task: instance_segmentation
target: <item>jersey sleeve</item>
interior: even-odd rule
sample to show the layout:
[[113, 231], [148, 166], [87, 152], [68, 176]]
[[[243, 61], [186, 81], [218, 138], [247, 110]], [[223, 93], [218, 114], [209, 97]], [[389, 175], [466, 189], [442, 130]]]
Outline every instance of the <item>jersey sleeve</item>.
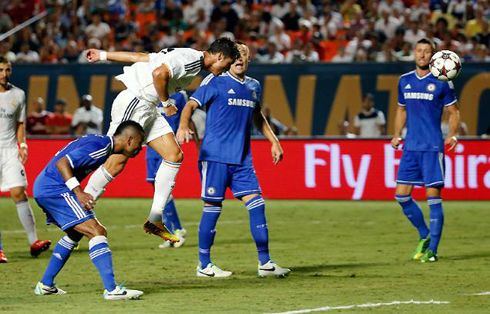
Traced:
[[190, 100], [194, 100], [198, 103], [200, 107], [202, 107], [209, 103], [218, 97], [218, 91], [216, 85], [211, 82], [205, 85], [201, 85], [194, 93], [190, 98]]
[[406, 104], [403, 92], [401, 86], [402, 86], [401, 79], [398, 82], [398, 105], [401, 106], [405, 107], [406, 105]]
[[457, 99], [454, 92], [454, 85], [453, 83], [449, 81], [444, 84], [444, 93], [443, 98], [444, 106], [450, 106], [456, 104], [457, 100]]
[[385, 125], [386, 123], [386, 121], [384, 113], [380, 110], [379, 112], [378, 110], [377, 123], [379, 125]]
[[19, 100], [20, 102], [19, 107], [19, 111], [17, 117], [17, 121], [20, 122], [25, 122], [26, 118], [26, 108], [25, 93], [22, 91], [20, 94]]
[[360, 121], [359, 114], [357, 114], [354, 119], [354, 127], [359, 127], [361, 126]]
[[261, 86], [259, 82], [257, 82], [257, 90], [256, 94], [257, 92], [256, 98], [258, 107], [262, 107], [261, 101], [262, 97], [262, 90]]
[[101, 158], [106, 159], [110, 153], [110, 143], [106, 145], [101, 142], [91, 142], [78, 148], [71, 151], [65, 155], [69, 162], [72, 168], [74, 169], [86, 166], [90, 166], [101, 162]]

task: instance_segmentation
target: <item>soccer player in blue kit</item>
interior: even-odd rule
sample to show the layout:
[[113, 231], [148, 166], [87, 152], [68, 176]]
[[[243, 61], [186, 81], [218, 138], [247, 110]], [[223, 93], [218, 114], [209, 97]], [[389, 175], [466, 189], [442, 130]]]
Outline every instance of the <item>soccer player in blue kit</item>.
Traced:
[[[395, 198], [402, 208], [405, 215], [418, 230], [420, 238], [419, 243], [411, 258], [423, 262], [434, 262], [438, 260], [437, 253], [443, 227], [444, 217], [441, 196], [441, 191], [444, 186], [445, 163], [444, 158], [444, 145], [448, 146], [451, 151], [457, 144], [456, 132], [459, 126], [459, 112], [452, 82], [444, 82], [435, 78], [429, 71], [429, 63], [432, 56], [435, 52], [435, 45], [430, 39], [424, 38], [417, 42], [414, 51], [416, 69], [401, 76], [398, 83], [398, 108], [396, 114], [394, 136], [391, 142], [392, 147], [397, 149], [402, 139], [400, 134], [406, 123], [407, 133], [403, 147], [403, 153], [398, 171], [396, 193]], [[425, 186], [428, 204], [430, 209], [430, 224], [428, 229], [420, 208], [411, 196], [412, 191], [414, 186]], [[450, 129], [447, 137], [444, 141], [441, 130], [441, 118], [444, 107], [448, 111]]]
[[36, 286], [34, 292], [38, 295], [61, 295], [67, 293], [55, 285], [54, 279], [61, 270], [69, 258], [71, 253], [83, 236], [89, 238], [89, 255], [100, 274], [105, 288], [103, 298], [109, 300], [132, 299], [138, 298], [144, 293], [137, 290], [131, 290], [115, 283], [111, 252], [108, 245], [106, 229], [98, 222], [93, 211], [95, 204], [93, 196], [84, 192], [79, 183], [100, 166], [113, 154], [122, 154], [130, 158], [135, 157], [141, 149], [145, 134], [143, 128], [136, 122], [129, 120], [119, 125], [113, 136], [88, 135], [71, 142], [57, 153], [38, 176], [35, 182], [33, 190], [34, 197], [37, 203], [47, 215], [47, 224], [54, 224], [61, 228], [66, 234], [58, 243], [53, 251], [50, 261], [42, 279]]
[[216, 232], [215, 227], [221, 211], [226, 189], [230, 188], [236, 198], [244, 202], [249, 212], [251, 232], [257, 247], [259, 259], [258, 275], [262, 277], [269, 276], [287, 276], [291, 270], [279, 266], [270, 259], [268, 244], [268, 227], [265, 214], [265, 204], [254, 168], [252, 163], [250, 133], [253, 120], [257, 122], [261, 131], [272, 144], [271, 150], [274, 165], [282, 160], [283, 152], [280, 144], [260, 110], [261, 87], [258, 81], [245, 75], [249, 61], [249, 49], [244, 43], [236, 42], [241, 55], [227, 73], [217, 77], [208, 76], [192, 96], [182, 112], [181, 120], [177, 135], [179, 142], [188, 142], [192, 132], [189, 128], [189, 120], [193, 111], [199, 106], [207, 106], [206, 129], [199, 156], [201, 175], [202, 193], [201, 197], [204, 202], [203, 212], [199, 228], [199, 264], [197, 268], [197, 277], [230, 277], [232, 272], [222, 270], [211, 262], [210, 251]]

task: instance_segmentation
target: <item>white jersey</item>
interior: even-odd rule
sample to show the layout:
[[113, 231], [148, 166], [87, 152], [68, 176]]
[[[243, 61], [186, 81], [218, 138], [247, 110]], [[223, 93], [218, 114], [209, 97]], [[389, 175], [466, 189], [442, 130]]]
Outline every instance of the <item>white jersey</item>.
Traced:
[[7, 147], [16, 148], [17, 146], [16, 132], [17, 122], [24, 122], [26, 119], [26, 114], [25, 95], [24, 91], [10, 84], [10, 88], [4, 92], [0, 92], [0, 147]]
[[167, 66], [170, 72], [170, 77], [168, 85], [168, 93], [171, 95], [185, 88], [191, 83], [194, 78], [202, 69], [204, 57], [203, 52], [188, 48], [171, 48], [162, 50], [158, 53], [149, 53], [149, 62], [137, 62], [130, 66], [123, 67], [124, 73], [115, 78], [124, 83], [127, 88], [136, 96], [149, 102], [156, 104], [160, 102], [157, 91], [154, 86], [152, 72], [157, 68], [163, 64]]

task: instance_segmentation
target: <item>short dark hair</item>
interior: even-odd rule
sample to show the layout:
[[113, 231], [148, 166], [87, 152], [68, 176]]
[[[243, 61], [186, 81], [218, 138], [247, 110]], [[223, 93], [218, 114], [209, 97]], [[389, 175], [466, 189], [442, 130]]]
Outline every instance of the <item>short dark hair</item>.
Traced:
[[128, 128], [132, 128], [139, 132], [144, 138], [145, 133], [143, 128], [140, 124], [136, 122], [131, 120], [127, 120], [127, 121], [122, 122], [117, 128], [114, 134], [114, 136], [120, 135], [121, 134]]
[[419, 44], [427, 44], [431, 46], [433, 54], [434, 53], [436, 52], [436, 46], [434, 42], [430, 39], [426, 37], [424, 37], [417, 41], [415, 46], [417, 46]]
[[240, 54], [238, 49], [234, 41], [233, 41], [229, 38], [225, 37], [221, 37], [212, 43], [207, 51], [211, 54], [222, 53], [226, 58], [230, 58], [234, 61], [239, 58]]
[[10, 60], [9, 60], [5, 57], [4, 56], [0, 56], [0, 64], [7, 63], [11, 63]]
[[65, 106], [67, 105], [67, 101], [65, 99], [61, 98], [61, 99], [56, 100], [55, 105], [61, 105]]

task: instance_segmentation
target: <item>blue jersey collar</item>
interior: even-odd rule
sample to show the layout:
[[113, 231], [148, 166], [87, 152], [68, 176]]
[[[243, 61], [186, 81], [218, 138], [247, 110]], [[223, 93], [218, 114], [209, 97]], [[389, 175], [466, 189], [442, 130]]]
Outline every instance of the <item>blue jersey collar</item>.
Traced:
[[114, 140], [113, 136], [109, 136], [111, 143], [111, 151], [110, 149], [111, 155], [114, 150]]
[[246, 79], [243, 80], [243, 81], [238, 78], [228, 71], [226, 73], [228, 76], [241, 84], [245, 84]]
[[422, 80], [428, 77], [428, 75], [429, 77], [431, 73], [430, 71], [425, 75], [423, 77], [419, 77], [416, 70], [414, 72], [416, 77], [420, 80]]

